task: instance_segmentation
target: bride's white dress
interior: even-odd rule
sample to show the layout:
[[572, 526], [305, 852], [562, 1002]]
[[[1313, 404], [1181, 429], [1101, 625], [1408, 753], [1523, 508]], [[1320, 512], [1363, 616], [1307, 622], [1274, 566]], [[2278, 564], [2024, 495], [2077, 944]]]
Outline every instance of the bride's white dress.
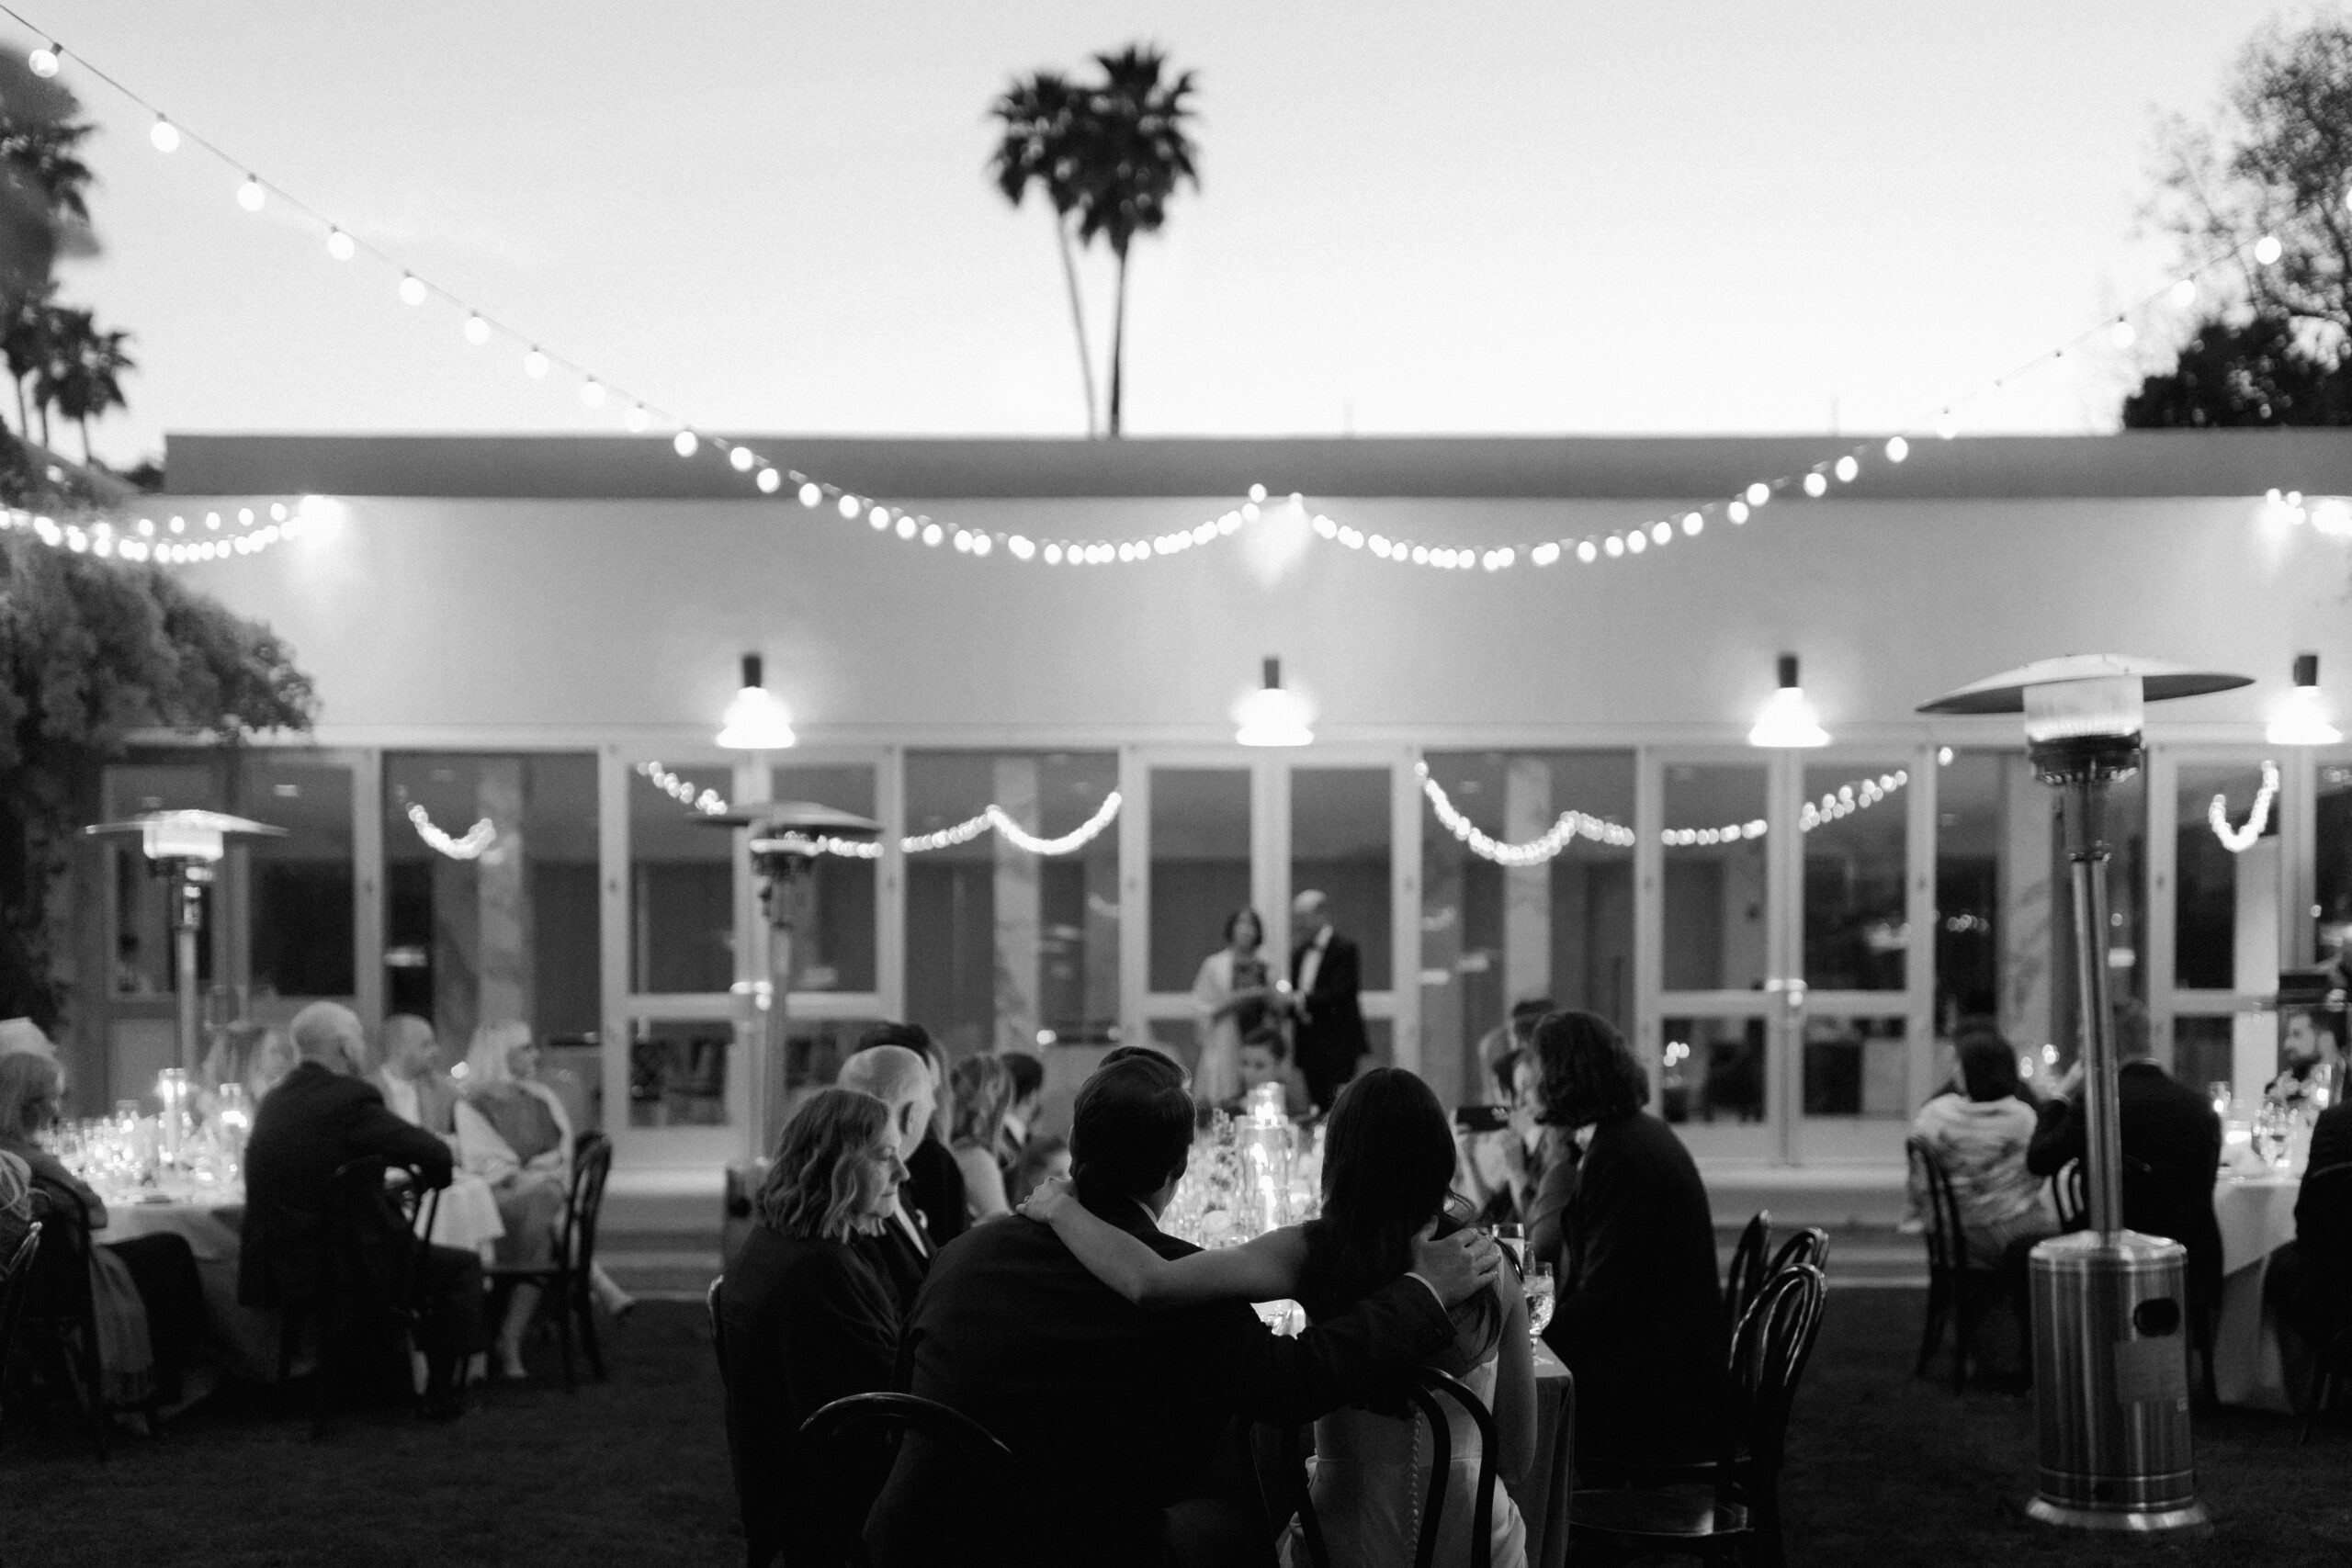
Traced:
[[[1311, 1495], [1333, 1568], [1410, 1568], [1417, 1551], [1434, 1456], [1429, 1424], [1418, 1412], [1408, 1417], [1345, 1407], [1317, 1421]], [[1481, 1440], [1476, 1426], [1453, 1400], [1439, 1396], [1448, 1416], [1451, 1461], [1435, 1562], [1444, 1568], [1468, 1564]], [[1525, 1568], [1525, 1525], [1513, 1501], [1498, 1476], [1493, 1490], [1490, 1561], [1494, 1568]], [[1492, 1410], [1498, 1371], [1497, 1350], [1489, 1346], [1483, 1359], [1459, 1378]], [[1283, 1543], [1287, 1568], [1309, 1568], [1309, 1560], [1295, 1522]], [[1460, 1347], [1465, 1357], [1478, 1348], [1473, 1344]]]

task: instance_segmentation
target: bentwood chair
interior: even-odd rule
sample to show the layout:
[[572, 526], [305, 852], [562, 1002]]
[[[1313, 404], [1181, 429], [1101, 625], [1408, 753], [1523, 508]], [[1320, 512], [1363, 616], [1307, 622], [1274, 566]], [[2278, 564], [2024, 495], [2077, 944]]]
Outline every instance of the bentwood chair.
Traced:
[[594, 1376], [604, 1382], [607, 1375], [596, 1327], [591, 1280], [603, 1198], [611, 1166], [612, 1148], [609, 1137], [599, 1132], [587, 1132], [576, 1139], [571, 1186], [560, 1218], [556, 1246], [546, 1265], [495, 1265], [484, 1271], [492, 1285], [536, 1284], [544, 1291], [543, 1309], [551, 1314], [559, 1339], [565, 1390], [575, 1393], [574, 1343], [576, 1335]]
[[7, 1377], [17, 1327], [29, 1287], [33, 1261], [39, 1251], [43, 1224], [35, 1221], [0, 1271], [0, 1437], [4, 1437]]
[[1952, 1340], [1952, 1389], [1962, 1393], [1983, 1302], [1991, 1300], [2000, 1282], [1997, 1270], [1973, 1268], [1952, 1185], [1939, 1156], [1928, 1142], [1916, 1135], [1907, 1139], [1905, 1147], [1915, 1184], [1926, 1192], [1928, 1227], [1924, 1235], [1929, 1280], [1922, 1334], [1914, 1375], [1924, 1375], [1950, 1324]]
[[1824, 1274], [1809, 1265], [1798, 1265], [1770, 1279], [1738, 1328], [1731, 1352], [1732, 1382], [1739, 1405], [1736, 1429], [1725, 1436], [1743, 1450], [1722, 1461], [1711, 1483], [1646, 1490], [1582, 1490], [1573, 1495], [1569, 1524], [1582, 1561], [1680, 1555], [1725, 1562], [1742, 1559], [1773, 1568], [1785, 1564], [1779, 1483], [1785, 1458], [1787, 1424], [1796, 1390], [1817, 1336], [1826, 1292]]
[[1442, 1401], [1450, 1399], [1468, 1416], [1478, 1432], [1479, 1452], [1469, 1539], [1468, 1568], [1490, 1568], [1494, 1491], [1497, 1485], [1497, 1433], [1491, 1412], [1470, 1388], [1454, 1379], [1432, 1369], [1421, 1368], [1408, 1395], [1430, 1424], [1432, 1436], [1430, 1472], [1414, 1568], [1432, 1568], [1442, 1534], [1443, 1506], [1450, 1488], [1452, 1467], [1450, 1423]]
[[[2298, 1206], [2301, 1215], [2299, 1245], [2309, 1285], [2341, 1315], [2352, 1299], [2352, 1163], [2335, 1162], [2305, 1172]], [[2299, 1446], [2308, 1442], [2314, 1419], [2352, 1383], [2352, 1322], [2338, 1314], [2334, 1320], [2341, 1325], [2322, 1343], [2313, 1346], [2313, 1362], [2298, 1438]], [[2312, 1244], [2333, 1250], [2330, 1262], [2314, 1258], [2308, 1249]]]
[[421, 1169], [369, 1156], [345, 1162], [330, 1176], [322, 1202], [323, 1220], [316, 1250], [282, 1274], [278, 1282], [279, 1345], [277, 1381], [281, 1388], [290, 1383], [306, 1338], [316, 1357], [306, 1388], [312, 1438], [324, 1438], [337, 1398], [360, 1393], [378, 1397], [397, 1385], [421, 1403], [409, 1357], [424, 1342], [422, 1274], [425, 1246], [419, 1226], [428, 1230], [437, 1211], [437, 1198]]
[[[91, 1256], [94, 1240], [75, 1204], [71, 1213], [51, 1209], [46, 1192], [35, 1194], [35, 1213], [44, 1216], [41, 1246], [27, 1257], [17, 1332], [24, 1343], [17, 1369], [44, 1401], [62, 1391], [85, 1424], [96, 1456], [104, 1461], [109, 1454], [113, 1407], [107, 1398], [100, 1353]], [[160, 1412], [160, 1396], [151, 1395], [144, 1403], [119, 1407], [144, 1412], [153, 1425]]]
[[[803, 1479], [805, 1495], [821, 1504], [822, 1514], [809, 1521], [815, 1553], [792, 1559], [828, 1568], [865, 1568], [866, 1557], [861, 1534], [885, 1476], [860, 1477], [844, 1459], [855, 1450], [848, 1438], [858, 1428], [878, 1427], [885, 1438], [900, 1446], [910, 1435], [944, 1450], [959, 1500], [1008, 1500], [1012, 1495], [1015, 1474], [1011, 1450], [978, 1423], [944, 1404], [909, 1393], [872, 1393], [843, 1397], [820, 1408], [802, 1424], [792, 1448], [793, 1472]], [[985, 1519], [964, 1520], [972, 1547], [970, 1561], [997, 1561], [985, 1542], [991, 1527]]]
[[1770, 1244], [1770, 1211], [1758, 1211], [1745, 1227], [1736, 1245], [1723, 1282], [1727, 1322], [1737, 1324], [1767, 1279], [1766, 1253]]
[[[1822, 1270], [1826, 1275], [1830, 1239], [1827, 1231], [1816, 1225], [1802, 1229], [1789, 1238], [1773, 1256], [1765, 1272], [1765, 1279], [1774, 1278], [1791, 1267], [1807, 1266]], [[1735, 1325], [1740, 1320], [1736, 1315], [1732, 1320]]]

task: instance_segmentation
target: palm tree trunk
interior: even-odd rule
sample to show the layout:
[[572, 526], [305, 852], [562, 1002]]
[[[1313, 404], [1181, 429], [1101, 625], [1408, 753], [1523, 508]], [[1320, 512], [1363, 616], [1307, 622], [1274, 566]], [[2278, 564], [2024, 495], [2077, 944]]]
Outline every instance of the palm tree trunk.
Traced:
[[51, 430], [50, 405], [46, 400], [39, 400], [38, 403], [41, 430], [40, 445], [46, 450], [52, 450]]
[[31, 440], [33, 428], [27, 403], [25, 381], [22, 377], [13, 378], [19, 416], [19, 432], [28, 444]]
[[1125, 300], [1127, 272], [1127, 254], [1122, 247], [1117, 254], [1117, 272], [1109, 400], [1109, 421], [1106, 434], [1113, 438], [1120, 437], [1123, 425], [1123, 362]]
[[1057, 238], [1072, 313], [1086, 405], [1087, 433], [1091, 439], [1095, 434], [1098, 423], [1095, 389], [1092, 375], [1090, 351], [1068, 224], [1061, 215], [1056, 213]]
[[91, 466], [91, 453], [86, 415], [78, 416], [76, 421], [83, 452], [83, 464], [85, 468]]

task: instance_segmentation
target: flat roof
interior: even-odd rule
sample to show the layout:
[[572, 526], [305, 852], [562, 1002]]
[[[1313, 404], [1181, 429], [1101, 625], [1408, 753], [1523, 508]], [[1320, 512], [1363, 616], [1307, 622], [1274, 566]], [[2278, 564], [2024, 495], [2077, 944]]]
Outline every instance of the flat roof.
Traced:
[[[1898, 466], [1883, 460], [1883, 436], [1496, 436], [1089, 439], [730, 435], [768, 460], [863, 494], [900, 499], [1237, 496], [1251, 484], [1314, 496], [1600, 500], [1717, 499], [1756, 481], [1800, 475], [1860, 447], [1864, 471], [1849, 494], [1878, 500], [2113, 499], [2256, 495], [2271, 488], [2352, 495], [2352, 429], [2255, 429], [2213, 431], [2131, 431], [2109, 435], [1911, 437], [1909, 460]], [[711, 447], [681, 460], [667, 436], [176, 434], [167, 435], [166, 488], [176, 495], [331, 494], [405, 497], [551, 499], [763, 499]]]

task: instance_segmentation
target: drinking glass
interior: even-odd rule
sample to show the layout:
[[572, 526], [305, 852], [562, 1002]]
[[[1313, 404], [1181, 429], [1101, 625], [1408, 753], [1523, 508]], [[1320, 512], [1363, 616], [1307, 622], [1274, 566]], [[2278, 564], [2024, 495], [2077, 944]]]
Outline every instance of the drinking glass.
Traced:
[[1523, 1281], [1527, 1303], [1532, 1337], [1539, 1340], [1552, 1318], [1555, 1296], [1553, 1272], [1550, 1265], [1538, 1263], [1527, 1269]]
[[2233, 1083], [2217, 1080], [2210, 1082], [2207, 1087], [2210, 1100], [2217, 1117], [2226, 1121], [2231, 1111], [2234, 1092]]
[[2288, 1141], [2289, 1122], [2286, 1107], [2273, 1103], [2265, 1103], [2257, 1112], [2253, 1125], [2252, 1139], [2255, 1154], [2263, 1163], [2275, 1168], [2278, 1165]]

